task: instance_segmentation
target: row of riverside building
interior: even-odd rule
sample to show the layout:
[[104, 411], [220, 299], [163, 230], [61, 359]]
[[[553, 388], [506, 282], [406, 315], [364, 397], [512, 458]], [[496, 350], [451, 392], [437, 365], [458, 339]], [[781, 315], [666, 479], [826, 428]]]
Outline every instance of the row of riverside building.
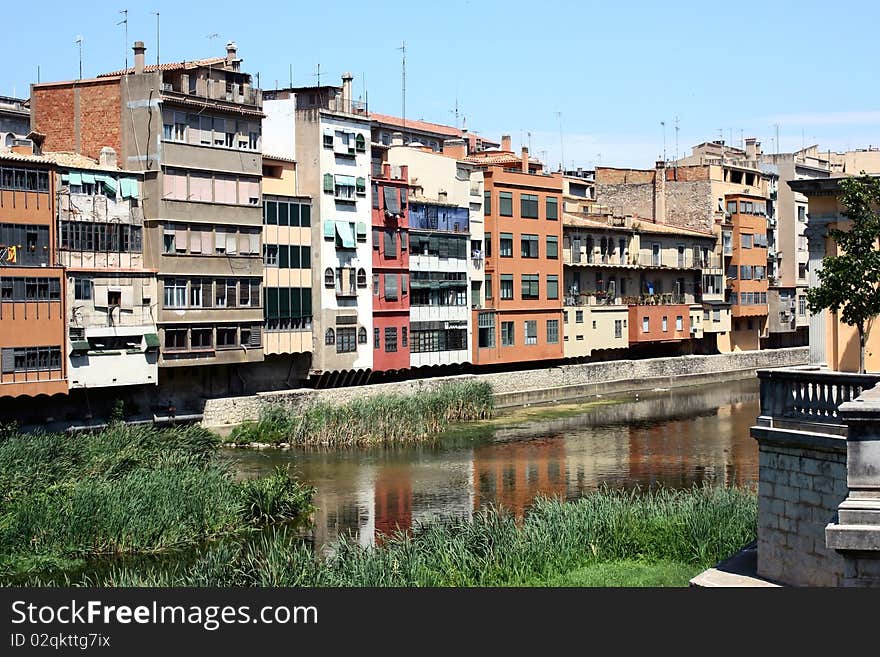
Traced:
[[806, 344], [806, 198], [787, 187], [788, 180], [828, 177], [835, 159], [812, 148], [789, 154], [765, 155], [753, 138], [738, 149], [719, 141], [697, 145], [690, 156], [642, 170], [610, 168], [550, 172], [524, 148], [515, 153], [507, 135], [497, 142], [456, 127], [374, 113], [352, 95], [352, 75], [344, 74], [340, 85], [260, 90], [244, 70], [233, 42], [222, 57], [146, 66], [143, 42], [134, 43], [134, 67], [87, 79], [33, 84], [29, 100], [0, 99], [0, 398], [66, 395], [78, 402], [119, 397], [121, 388], [146, 390], [155, 407], [195, 404], [198, 398], [310, 385], [352, 385], [428, 367], [516, 366], [538, 362], [745, 350]]

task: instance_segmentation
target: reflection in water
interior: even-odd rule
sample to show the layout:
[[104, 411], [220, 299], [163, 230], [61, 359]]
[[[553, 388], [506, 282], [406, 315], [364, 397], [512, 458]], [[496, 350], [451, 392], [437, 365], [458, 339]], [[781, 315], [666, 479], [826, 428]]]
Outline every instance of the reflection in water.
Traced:
[[245, 477], [268, 471], [276, 464], [290, 463], [297, 475], [317, 487], [315, 525], [310, 536], [317, 545], [329, 545], [341, 534], [353, 532], [361, 544], [369, 545], [379, 536], [437, 517], [468, 516], [476, 509], [489, 504], [501, 505], [521, 515], [539, 494], [574, 499], [605, 484], [617, 488], [656, 486], [686, 487], [695, 483], [752, 484], [757, 478], [757, 446], [748, 433], [758, 413], [758, 381], [750, 379], [726, 384], [655, 392], [620, 403], [588, 408], [582, 413], [559, 418], [527, 421], [498, 427], [475, 427], [462, 438], [461, 433], [432, 445], [349, 450], [297, 450], [235, 451], [230, 454]]

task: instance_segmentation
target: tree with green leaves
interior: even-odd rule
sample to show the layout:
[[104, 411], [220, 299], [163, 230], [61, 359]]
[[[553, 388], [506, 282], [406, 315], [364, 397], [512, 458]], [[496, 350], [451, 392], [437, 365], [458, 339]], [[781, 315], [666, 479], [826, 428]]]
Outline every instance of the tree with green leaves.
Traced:
[[823, 259], [822, 269], [818, 273], [819, 286], [808, 291], [807, 295], [810, 311], [814, 313], [827, 309], [836, 313], [842, 310], [841, 319], [845, 323], [856, 328], [858, 332], [860, 352], [859, 373], [865, 373], [865, 351], [866, 333], [872, 321], [880, 312], [880, 251], [877, 246], [880, 239], [880, 178], [869, 176], [862, 172], [861, 176], [842, 179], [839, 184], [840, 193], [841, 214], [851, 222], [847, 227], [829, 230], [829, 236], [837, 244], [839, 255], [827, 256]]

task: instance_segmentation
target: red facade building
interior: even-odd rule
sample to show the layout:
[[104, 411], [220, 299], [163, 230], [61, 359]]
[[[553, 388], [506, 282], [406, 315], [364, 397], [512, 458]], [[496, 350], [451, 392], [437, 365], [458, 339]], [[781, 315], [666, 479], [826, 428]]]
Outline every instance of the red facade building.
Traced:
[[374, 166], [372, 181], [372, 193], [373, 339], [373, 371], [390, 371], [408, 369], [410, 365], [409, 330], [410, 322], [409, 271], [409, 244], [407, 202], [408, 190], [408, 171], [406, 166], [394, 166], [386, 163]]

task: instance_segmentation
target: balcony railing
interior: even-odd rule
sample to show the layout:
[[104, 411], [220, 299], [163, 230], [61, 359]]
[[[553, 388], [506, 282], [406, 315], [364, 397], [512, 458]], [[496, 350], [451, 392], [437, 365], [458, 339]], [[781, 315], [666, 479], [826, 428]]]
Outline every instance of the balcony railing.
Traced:
[[843, 403], [855, 399], [864, 390], [870, 389], [880, 382], [880, 374], [865, 374], [845, 373], [814, 368], [788, 368], [769, 370], [758, 370], [760, 384], [760, 410], [759, 425], [782, 428], [800, 428], [823, 433], [845, 435], [845, 427], [838, 414], [838, 407]]

